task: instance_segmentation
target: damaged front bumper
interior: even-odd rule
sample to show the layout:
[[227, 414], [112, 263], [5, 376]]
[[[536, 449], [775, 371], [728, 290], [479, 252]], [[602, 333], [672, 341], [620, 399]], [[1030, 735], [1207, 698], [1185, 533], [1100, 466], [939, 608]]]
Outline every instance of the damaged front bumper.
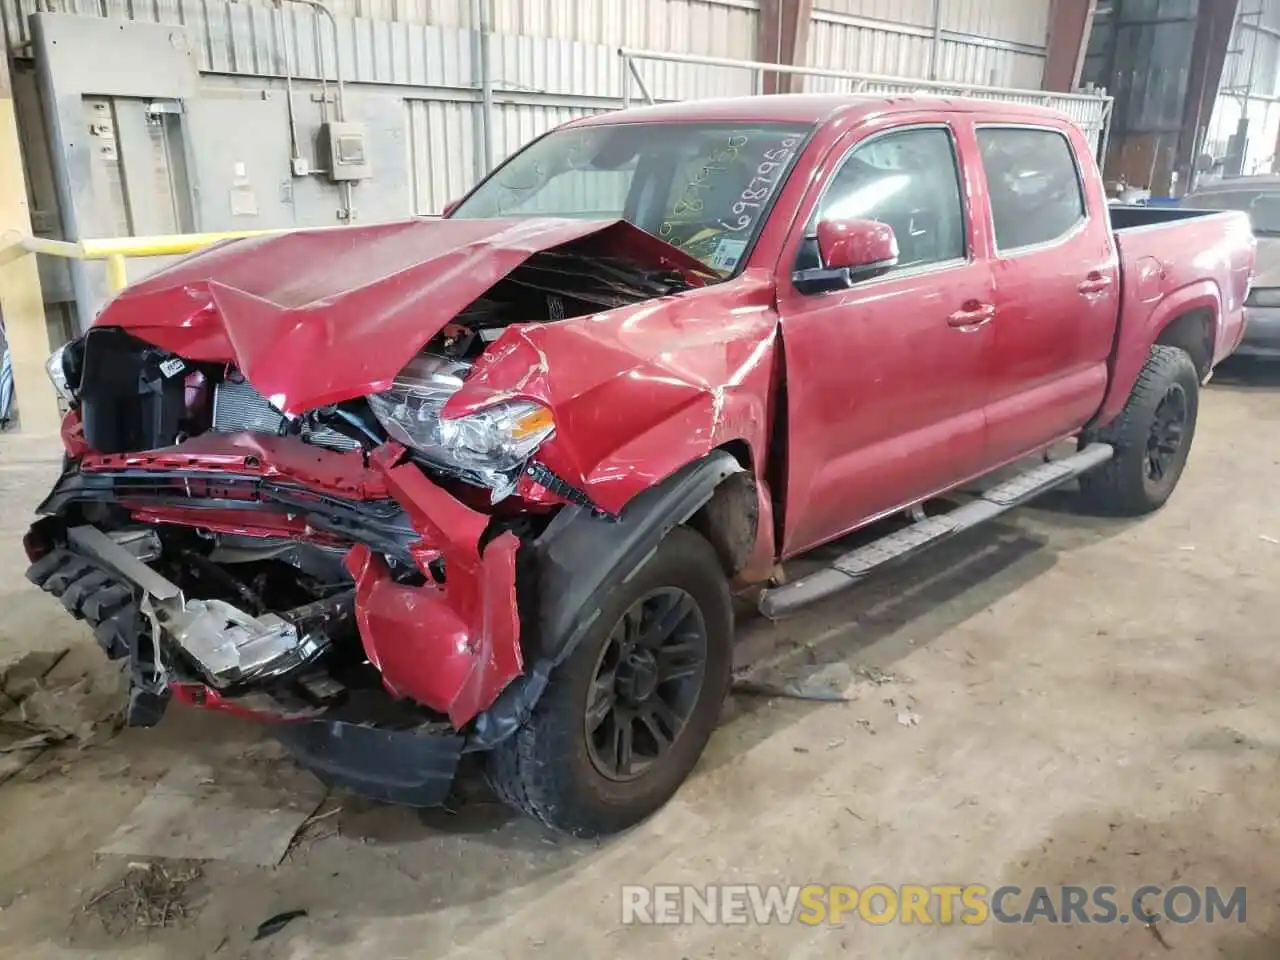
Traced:
[[[37, 524], [28, 539], [32, 579], [92, 626], [109, 655], [129, 658], [135, 681], [131, 723], [156, 722], [169, 695], [196, 706], [237, 712], [274, 722], [271, 730], [322, 780], [378, 799], [420, 806], [442, 802], [467, 739], [464, 732], [523, 671], [515, 580], [516, 537], [508, 532], [485, 536], [492, 518], [461, 503], [388, 444], [364, 462], [356, 455], [308, 450], [305, 476], [289, 460], [290, 449], [275, 457], [275, 437], [231, 435], [140, 455], [87, 456], [66, 472], [41, 510], [53, 517]], [[87, 504], [109, 505], [141, 521], [193, 526], [226, 533], [295, 537], [346, 548], [351, 589], [302, 608], [254, 614], [225, 601], [192, 598], [141, 558], [135, 544], [121, 542], [90, 523], [64, 524]], [[294, 674], [324, 654], [334, 628], [355, 618], [364, 654], [388, 692], [442, 717], [407, 730], [351, 721], [330, 710], [290, 714], [251, 696], [257, 687]], [[419, 576], [401, 575], [414, 566]]]
[[330, 629], [351, 617], [354, 596], [350, 591], [282, 614], [268, 613], [257, 617], [223, 600], [186, 598], [178, 586], [153, 570], [122, 544], [93, 526], [77, 526], [66, 531], [70, 550], [124, 579], [139, 600], [138, 609], [150, 624], [152, 661], [161, 672], [165, 661], [159, 643], [161, 636], [173, 642], [216, 689], [284, 676], [314, 660], [330, 643]]
[[467, 737], [443, 727], [431, 729], [394, 729], [330, 717], [286, 718], [260, 712], [238, 700], [225, 698], [205, 685], [197, 683], [173, 683], [169, 689], [176, 700], [189, 706], [228, 713], [264, 723], [269, 734], [288, 749], [293, 759], [327, 785], [382, 802], [415, 807], [441, 806], [448, 799], [461, 757], [467, 747]]

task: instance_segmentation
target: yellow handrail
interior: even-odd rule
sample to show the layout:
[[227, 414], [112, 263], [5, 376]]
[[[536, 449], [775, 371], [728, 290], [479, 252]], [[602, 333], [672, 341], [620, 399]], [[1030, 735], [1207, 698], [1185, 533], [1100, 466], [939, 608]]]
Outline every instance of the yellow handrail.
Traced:
[[[135, 257], [170, 256], [187, 254], [225, 240], [271, 235], [294, 232], [290, 229], [264, 229], [258, 230], [211, 232], [207, 233], [94, 239], [79, 241], [85, 252], [85, 259], [104, 259], [112, 256]], [[322, 229], [339, 229], [332, 226]]]
[[[0, 267], [29, 253], [79, 260], [106, 260], [108, 284], [113, 293], [122, 290], [127, 284], [126, 258], [185, 255], [222, 241], [295, 232], [293, 228], [217, 232], [155, 236], [89, 239], [72, 242], [33, 237], [19, 237], [11, 233], [5, 237], [10, 241], [0, 248]], [[345, 229], [344, 225], [299, 229]]]

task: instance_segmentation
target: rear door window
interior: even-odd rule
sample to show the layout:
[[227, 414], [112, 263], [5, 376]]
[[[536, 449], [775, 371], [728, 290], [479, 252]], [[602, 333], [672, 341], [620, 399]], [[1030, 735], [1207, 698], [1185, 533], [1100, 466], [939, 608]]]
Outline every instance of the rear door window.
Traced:
[[986, 127], [979, 129], [977, 135], [989, 193], [997, 247], [1002, 253], [1055, 242], [1066, 237], [1086, 218], [1086, 209], [1079, 172], [1071, 144], [1061, 132], [1047, 129]]

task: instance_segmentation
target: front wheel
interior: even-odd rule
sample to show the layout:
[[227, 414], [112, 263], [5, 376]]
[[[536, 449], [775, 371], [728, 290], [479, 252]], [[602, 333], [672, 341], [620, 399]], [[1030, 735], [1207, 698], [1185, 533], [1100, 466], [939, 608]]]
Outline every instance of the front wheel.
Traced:
[[673, 529], [639, 573], [613, 590], [591, 629], [553, 676], [526, 725], [494, 748], [488, 757], [488, 780], [502, 800], [554, 829], [584, 838], [614, 833], [633, 825], [662, 807], [693, 769], [715, 726], [729, 686], [732, 661], [732, 610], [728, 585], [714, 549], [701, 535], [685, 527]]
[[1104, 466], [1081, 477], [1080, 484], [1085, 507], [1097, 513], [1124, 516], [1139, 516], [1156, 510], [1166, 502], [1181, 477], [1193, 440], [1197, 419], [1200, 378], [1190, 356], [1179, 348], [1156, 344], [1152, 349], [1121, 414], [1095, 438], [1113, 445], [1116, 453]]

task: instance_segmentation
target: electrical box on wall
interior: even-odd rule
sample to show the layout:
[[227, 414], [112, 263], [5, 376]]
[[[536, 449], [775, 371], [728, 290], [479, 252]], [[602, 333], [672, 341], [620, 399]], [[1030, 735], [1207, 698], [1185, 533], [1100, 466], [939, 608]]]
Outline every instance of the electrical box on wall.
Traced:
[[327, 156], [329, 177], [334, 181], [348, 181], [368, 178], [372, 174], [366, 133], [363, 123], [330, 121], [322, 125], [320, 131], [321, 156]]

